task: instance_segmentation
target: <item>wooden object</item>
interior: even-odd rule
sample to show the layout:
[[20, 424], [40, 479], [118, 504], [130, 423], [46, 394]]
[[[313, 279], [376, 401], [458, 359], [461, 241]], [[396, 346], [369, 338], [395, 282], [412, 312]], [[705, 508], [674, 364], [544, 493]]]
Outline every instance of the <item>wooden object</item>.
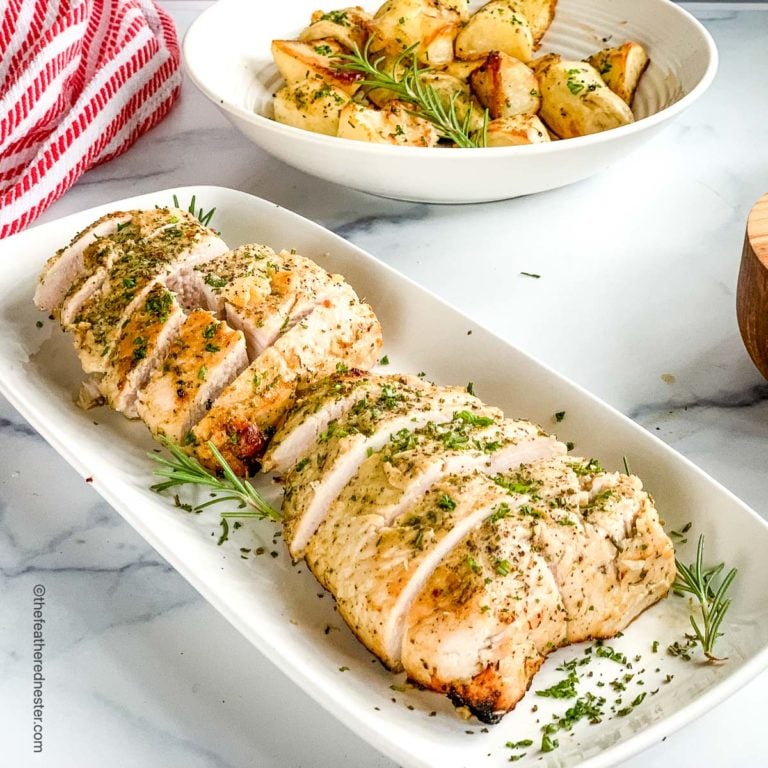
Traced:
[[768, 379], [768, 194], [765, 194], [753, 207], [748, 218], [737, 289], [737, 314], [740, 331], [747, 350], [756, 366], [764, 376]]

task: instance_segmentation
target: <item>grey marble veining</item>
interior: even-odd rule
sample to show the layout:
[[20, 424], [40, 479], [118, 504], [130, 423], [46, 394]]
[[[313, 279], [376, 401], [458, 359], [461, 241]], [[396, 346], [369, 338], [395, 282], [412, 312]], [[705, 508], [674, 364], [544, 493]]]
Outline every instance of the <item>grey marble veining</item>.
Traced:
[[[320, 222], [432, 290], [473, 319], [599, 395], [698, 464], [768, 518], [768, 386], [749, 362], [735, 326], [735, 287], [746, 217], [753, 202], [768, 189], [768, 95], [763, 82], [768, 66], [768, 9], [695, 5], [721, 52], [720, 73], [708, 94], [654, 141], [606, 172], [571, 187], [516, 200], [472, 206], [430, 206], [386, 200], [321, 182], [276, 162], [241, 137], [189, 82], [171, 115], [122, 156], [91, 171], [41, 218], [41, 223], [112, 199], [187, 184], [217, 184], [254, 193]], [[0, 764], [14, 768], [129, 768], [198, 768], [389, 767], [393, 766], [308, 698], [221, 617], [40, 438], [4, 400], [0, 404]], [[625, 765], [630, 767], [764, 765], [761, 714], [768, 704], [764, 674], [722, 706]], [[32, 755], [30, 709], [32, 588], [46, 584], [46, 752]], [[166, 0], [181, 32], [207, 3]]]

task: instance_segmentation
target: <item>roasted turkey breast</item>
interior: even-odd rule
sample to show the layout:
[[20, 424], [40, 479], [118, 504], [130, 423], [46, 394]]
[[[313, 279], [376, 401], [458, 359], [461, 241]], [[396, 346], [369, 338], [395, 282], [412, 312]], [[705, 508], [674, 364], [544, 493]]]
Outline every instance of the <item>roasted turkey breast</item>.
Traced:
[[509, 418], [462, 387], [439, 386], [418, 376], [372, 373], [382, 347], [381, 327], [373, 311], [342, 278], [297, 253], [252, 242], [230, 252], [220, 237], [183, 210], [159, 208], [110, 214], [91, 224], [48, 261], [39, 280], [34, 300], [69, 331], [88, 378], [86, 390], [100, 392], [112, 408], [143, 420], [155, 436], [170, 439], [213, 469], [219, 468], [210, 448], [213, 443], [238, 475], [262, 466], [284, 482], [283, 535], [293, 559], [304, 558], [319, 582], [333, 594], [340, 614], [360, 640], [391, 670], [403, 670], [418, 684], [444, 694], [490, 724], [516, 706], [549, 652], [568, 643], [613, 636], [668, 591], [676, 575], [673, 547], [637, 477], [603, 470], [597, 462], [567, 455], [566, 446], [530, 421]]

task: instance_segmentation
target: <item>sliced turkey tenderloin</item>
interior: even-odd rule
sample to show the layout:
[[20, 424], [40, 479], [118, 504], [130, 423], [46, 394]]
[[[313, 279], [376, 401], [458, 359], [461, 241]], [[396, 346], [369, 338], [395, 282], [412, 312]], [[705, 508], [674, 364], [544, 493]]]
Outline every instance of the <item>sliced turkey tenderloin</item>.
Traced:
[[80, 359], [86, 373], [106, 372], [114, 343], [121, 327], [141, 304], [158, 281], [163, 281], [183, 266], [203, 262], [226, 250], [226, 246], [220, 238], [187, 213], [173, 209], [158, 209], [153, 211], [154, 219], [166, 222], [145, 236], [122, 240], [123, 236], [132, 231], [138, 216], [111, 239], [113, 253], [109, 260], [93, 274], [94, 279], [100, 268], [104, 273], [102, 283], [82, 304], [69, 322], [65, 322], [71, 308], [68, 303], [62, 312], [62, 324], [73, 334]]
[[430, 689], [447, 693], [456, 706], [467, 706], [482, 722], [495, 723], [521, 699], [548, 653], [564, 644], [567, 638], [566, 613], [557, 583], [545, 558], [537, 552], [530, 515], [502, 501], [491, 516], [469, 534], [452, 550], [431, 575], [407, 614], [402, 647], [402, 664], [411, 679]]
[[172, 341], [162, 365], [153, 371], [146, 386], [139, 391], [136, 408], [138, 414], [155, 436], [165, 436], [186, 446], [193, 439], [190, 430], [200, 419], [218, 395], [247, 365], [244, 339], [240, 332], [234, 331], [206, 310], [196, 310], [191, 313], [181, 327], [179, 336]]
[[344, 528], [334, 528], [329, 521], [323, 522], [306, 546], [306, 561], [318, 580], [335, 595], [339, 611], [360, 640], [390, 668], [400, 670], [405, 616], [430, 574], [469, 531], [495, 512], [501, 503], [510, 506], [523, 503], [524, 499], [512, 500], [487, 476], [480, 472], [469, 475], [451, 475], [436, 483], [417, 502], [387, 525], [382, 525], [379, 515], [358, 514]]
[[424, 427], [431, 422], [448, 422], [458, 410], [498, 418], [500, 411], [487, 408], [477, 398], [467, 393], [465, 389], [433, 386], [426, 390], [421, 386], [415, 388], [392, 381], [377, 398], [360, 400], [343, 419], [330, 423], [321, 440], [322, 444], [315, 452], [299, 463], [286, 479], [283, 509], [285, 539], [294, 558], [301, 557], [308, 542], [336, 498], [354, 475], [367, 456], [383, 447], [402, 430], [413, 430]]
[[287, 415], [275, 434], [264, 457], [263, 466], [264, 471], [288, 472], [299, 461], [317, 448], [319, 437], [327, 430], [330, 423], [341, 419], [359, 402], [379, 398], [382, 393], [382, 388], [393, 385], [397, 387], [404, 386], [414, 391], [426, 391], [435, 386], [415, 376], [401, 375], [380, 375], [353, 369], [347, 372], [335, 374], [320, 381], [299, 400]]
[[382, 345], [380, 324], [369, 305], [344, 299], [325, 302], [283, 335], [254, 361], [220, 396], [206, 416], [194, 429], [196, 441], [193, 449], [200, 460], [211, 466], [215, 465], [206, 444], [211, 440], [239, 474], [251, 471], [265, 449], [267, 441], [282, 417], [294, 403], [298, 394], [318, 380], [329, 375], [340, 367], [369, 369], [375, 364]]
[[74, 236], [70, 243], [49, 259], [38, 279], [34, 299], [36, 305], [40, 308], [51, 312], [59, 309], [72, 284], [83, 276], [86, 270], [86, 251], [92, 248], [99, 239], [113, 234], [133, 216], [135, 212], [113, 212], [102, 217]]
[[151, 373], [163, 360], [186, 317], [178, 303], [174, 294], [158, 282], [151, 288], [144, 301], [133, 313], [122, 327], [116, 339], [106, 372], [99, 382], [99, 390], [112, 408], [132, 418], [138, 416], [135, 405], [138, 390], [146, 384]]

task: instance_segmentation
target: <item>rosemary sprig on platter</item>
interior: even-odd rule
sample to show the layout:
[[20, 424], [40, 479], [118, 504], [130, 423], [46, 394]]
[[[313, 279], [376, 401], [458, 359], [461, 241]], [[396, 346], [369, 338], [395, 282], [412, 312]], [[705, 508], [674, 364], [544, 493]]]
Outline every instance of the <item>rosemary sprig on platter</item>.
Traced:
[[[198, 210], [196, 206], [196, 196], [192, 195], [190, 203], [186, 210], [198, 219], [203, 226], [209, 226], [216, 209], [215, 207], [206, 212], [201, 206]], [[175, 208], [183, 209], [175, 193], [173, 196], [173, 204]]]
[[419, 67], [414, 55], [417, 45], [410, 46], [395, 59], [391, 73], [384, 70], [385, 57], [371, 58], [368, 43], [362, 51], [355, 45], [353, 53], [334, 56], [336, 66], [342, 70], [361, 73], [364, 77], [360, 84], [372, 88], [382, 88], [393, 92], [399, 100], [412, 104], [415, 108], [412, 112], [432, 124], [441, 136], [464, 148], [485, 147], [488, 118], [488, 109], [484, 111], [482, 128], [478, 131], [471, 131], [472, 111], [468, 104], [465, 115], [460, 117], [457, 110], [458, 92], [451, 94], [447, 107], [437, 90], [422, 79], [423, 75], [431, 71], [430, 67]]
[[725, 660], [714, 655], [714, 647], [717, 640], [722, 634], [719, 630], [731, 602], [726, 594], [737, 573], [737, 569], [732, 568], [717, 586], [717, 579], [724, 569], [723, 563], [710, 567], [705, 567], [703, 563], [704, 538], [702, 534], [698, 540], [695, 562], [687, 566], [676, 558], [678, 575], [672, 589], [677, 595], [689, 594], [697, 601], [701, 616], [700, 624], [692, 614], [690, 620], [696, 637], [709, 663], [717, 663]]
[[155, 475], [166, 479], [151, 486], [150, 490], [160, 493], [172, 488], [185, 485], [195, 485], [207, 488], [217, 494], [214, 498], [194, 506], [188, 506], [189, 511], [198, 512], [208, 507], [227, 502], [237, 502], [237, 511], [220, 512], [222, 532], [219, 543], [226, 541], [229, 531], [228, 520], [232, 518], [244, 518], [267, 519], [278, 522], [282, 522], [282, 515], [267, 502], [249, 481], [239, 478], [213, 443], [208, 441], [207, 446], [222, 469], [223, 476], [219, 477], [203, 467], [197, 459], [188, 455], [177, 445], [168, 439], [160, 438], [160, 442], [171, 453], [171, 458], [153, 453], [146, 454], [160, 467], [155, 469]]

